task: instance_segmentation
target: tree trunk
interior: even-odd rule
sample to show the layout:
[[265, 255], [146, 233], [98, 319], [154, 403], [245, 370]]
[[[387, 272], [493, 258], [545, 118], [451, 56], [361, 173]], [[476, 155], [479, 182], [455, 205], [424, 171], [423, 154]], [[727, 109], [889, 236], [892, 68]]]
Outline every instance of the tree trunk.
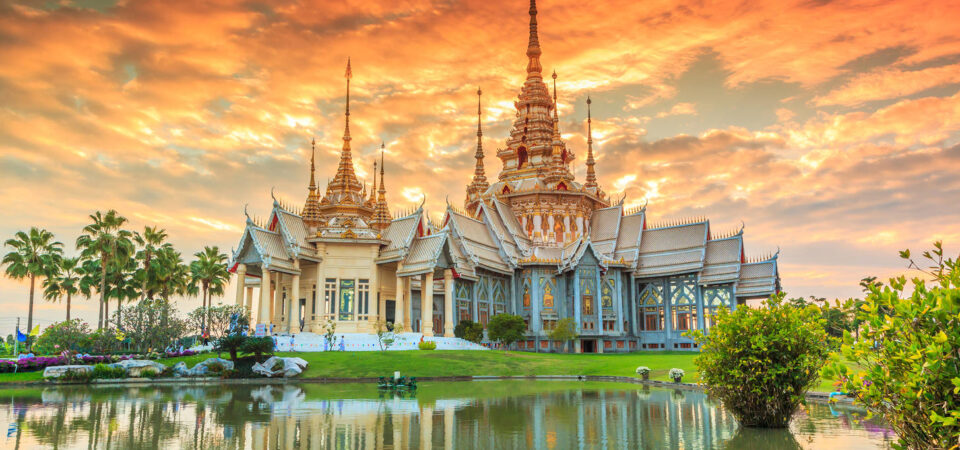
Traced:
[[122, 298], [123, 294], [119, 292], [119, 288], [118, 291], [118, 300], [117, 298], [118, 303], [117, 314], [118, 312], [117, 325], [119, 329], [122, 313]]
[[205, 302], [207, 306], [205, 310], [205, 325], [207, 330], [209, 334], [210, 320], [210, 307], [212, 306], [212, 302], [210, 296], [208, 288], [205, 283], [204, 288], [204, 292]]
[[109, 326], [109, 302], [107, 298], [104, 303], [104, 327], [108, 328]]
[[32, 323], [33, 319], [34, 299], [35, 289], [35, 275], [31, 274], [30, 279], [29, 306], [28, 312], [27, 333], [27, 349], [29, 349], [32, 343], [32, 336], [30, 336], [33, 327]]
[[67, 302], [66, 315], [66, 319], [69, 323], [70, 319], [71, 297], [71, 294], [68, 290], [67, 295]]
[[98, 322], [98, 329], [102, 329], [104, 324], [104, 304], [106, 300], [106, 259], [104, 254], [101, 254], [101, 269], [100, 292], [100, 300]]

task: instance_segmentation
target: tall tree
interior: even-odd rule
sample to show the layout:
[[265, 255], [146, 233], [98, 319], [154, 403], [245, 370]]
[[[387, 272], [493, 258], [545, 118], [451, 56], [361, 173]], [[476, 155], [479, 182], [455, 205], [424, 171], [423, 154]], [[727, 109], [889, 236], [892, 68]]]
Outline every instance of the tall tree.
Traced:
[[107, 294], [107, 298], [113, 298], [117, 300], [116, 321], [114, 321], [119, 328], [122, 318], [122, 306], [123, 302], [135, 300], [140, 296], [140, 289], [141, 284], [136, 279], [137, 264], [132, 255], [122, 250], [114, 259], [107, 272], [108, 276]]
[[132, 253], [131, 233], [120, 228], [128, 221], [125, 217], [119, 215], [116, 210], [109, 210], [105, 215], [98, 211], [89, 217], [94, 222], [84, 227], [76, 242], [76, 247], [82, 251], [82, 256], [86, 258], [99, 258], [101, 274], [99, 278], [100, 284], [99, 290], [100, 296], [100, 311], [98, 319], [98, 329], [103, 327], [107, 319], [108, 307], [107, 302], [107, 271], [110, 265], [114, 263], [114, 259], [123, 252]]
[[141, 299], [152, 298], [154, 291], [153, 289], [156, 278], [156, 274], [152, 264], [156, 254], [164, 248], [172, 246], [171, 244], [164, 242], [167, 237], [166, 231], [155, 226], [153, 227], [145, 226], [143, 233], [137, 232], [134, 233], [133, 240], [140, 248], [137, 254], [137, 260], [142, 264], [137, 273], [137, 278], [141, 285]]
[[210, 322], [210, 316], [209, 308], [212, 304], [211, 295], [222, 295], [229, 280], [229, 274], [227, 267], [228, 256], [220, 252], [217, 246], [206, 246], [204, 250], [194, 255], [198, 258], [191, 263], [192, 284], [199, 286], [202, 293], [203, 306], [207, 311], [204, 322], [204, 328]]
[[71, 302], [72, 296], [82, 292], [82, 282], [84, 274], [84, 270], [78, 257], [60, 259], [59, 270], [54, 275], [44, 280], [44, 296], [47, 300], [56, 301], [66, 296], [66, 321], [71, 321]]
[[52, 233], [44, 229], [33, 227], [28, 232], [20, 231], [16, 233], [14, 238], [8, 239], [4, 245], [13, 249], [3, 257], [2, 263], [7, 265], [5, 273], [10, 278], [18, 280], [29, 279], [30, 283], [27, 331], [33, 330], [33, 311], [36, 277], [46, 278], [55, 271], [63, 252], [63, 244], [55, 240]]

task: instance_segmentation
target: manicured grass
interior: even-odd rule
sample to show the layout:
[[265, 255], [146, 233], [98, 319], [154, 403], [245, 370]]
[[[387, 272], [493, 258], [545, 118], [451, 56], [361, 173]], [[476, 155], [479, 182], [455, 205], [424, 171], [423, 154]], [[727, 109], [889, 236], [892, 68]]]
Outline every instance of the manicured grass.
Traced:
[[[413, 351], [365, 352], [279, 353], [278, 356], [297, 356], [310, 363], [303, 377], [370, 377], [389, 376], [395, 371], [400, 371], [402, 375], [419, 377], [436, 376], [518, 376], [541, 375], [593, 375], [637, 377], [635, 370], [639, 365], [651, 368], [651, 380], [670, 381], [667, 374], [672, 367], [685, 370], [684, 382], [698, 382], [694, 359], [697, 353], [685, 352], [638, 352], [623, 354], [555, 354], [501, 351]], [[34, 381], [41, 379], [41, 371], [21, 374], [0, 374], [0, 383]], [[190, 367], [207, 358], [216, 357], [216, 352], [199, 355], [159, 360], [170, 367], [183, 360]], [[833, 390], [833, 380], [823, 380], [813, 391], [829, 392]]]

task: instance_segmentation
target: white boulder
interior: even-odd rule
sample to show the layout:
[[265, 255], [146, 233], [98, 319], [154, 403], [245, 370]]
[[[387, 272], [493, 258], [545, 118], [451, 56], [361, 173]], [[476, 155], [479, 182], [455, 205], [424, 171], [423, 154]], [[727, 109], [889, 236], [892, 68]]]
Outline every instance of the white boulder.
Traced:
[[59, 378], [70, 372], [81, 374], [92, 374], [94, 365], [62, 365], [60, 366], [52, 366], [46, 367], [43, 373], [43, 378]]
[[301, 374], [306, 368], [308, 364], [304, 359], [295, 357], [283, 358], [274, 356], [268, 359], [263, 363], [255, 363], [252, 368], [252, 372], [268, 377], [280, 376], [287, 377], [293, 377]]
[[124, 360], [115, 364], [124, 369], [129, 377], [140, 377], [144, 371], [148, 369], [152, 370], [159, 374], [168, 368], [163, 364], [148, 360]]

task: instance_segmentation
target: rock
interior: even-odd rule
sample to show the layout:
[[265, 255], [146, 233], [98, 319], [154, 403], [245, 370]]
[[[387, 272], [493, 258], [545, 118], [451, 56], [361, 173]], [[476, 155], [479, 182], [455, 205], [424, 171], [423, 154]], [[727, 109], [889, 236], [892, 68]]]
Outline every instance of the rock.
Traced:
[[173, 375], [176, 377], [182, 377], [187, 375], [189, 371], [187, 367], [186, 363], [181, 361], [174, 365], [172, 369]]
[[268, 377], [280, 375], [284, 377], [293, 377], [301, 374], [308, 364], [305, 360], [295, 357], [288, 358], [272, 357], [261, 364], [259, 363], [254, 364], [252, 368], [252, 372]]
[[[206, 376], [215, 373], [219, 373], [225, 370], [233, 370], [234, 366], [233, 362], [225, 359], [217, 358], [210, 358], [197, 364], [191, 369], [186, 372], [186, 376]], [[211, 366], [219, 365], [223, 370], [211, 370]]]
[[78, 373], [88, 373], [92, 374], [94, 365], [62, 365], [60, 366], [52, 366], [46, 367], [43, 373], [43, 378], [59, 378], [69, 372]]
[[159, 374], [168, 368], [163, 364], [148, 360], [135, 360], [131, 359], [118, 362], [116, 366], [121, 367], [126, 370], [129, 377], [140, 377], [143, 371], [148, 369], [153, 370]]

